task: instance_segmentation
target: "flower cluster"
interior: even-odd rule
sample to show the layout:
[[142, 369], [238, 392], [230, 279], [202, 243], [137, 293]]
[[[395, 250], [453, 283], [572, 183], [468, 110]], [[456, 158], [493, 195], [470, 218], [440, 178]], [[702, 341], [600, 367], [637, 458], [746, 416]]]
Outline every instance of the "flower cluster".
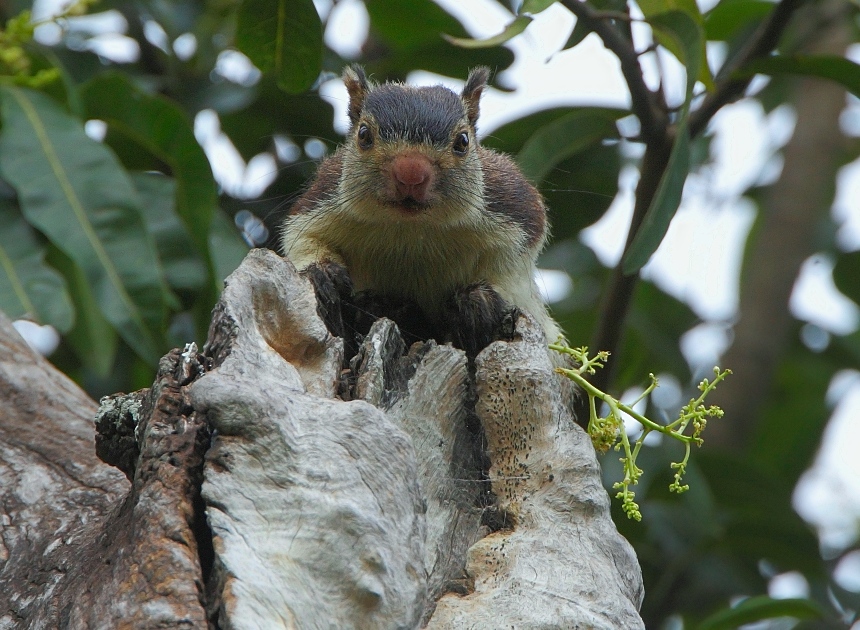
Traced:
[[[685, 454], [681, 462], [672, 462], [671, 466], [675, 471], [674, 480], [669, 487], [670, 491], [681, 493], [690, 488], [681, 482], [690, 456], [691, 445], [701, 446], [702, 442], [701, 434], [706, 426], [708, 418], [720, 418], [724, 413], [717, 405], [705, 406], [704, 399], [731, 371], [714, 368], [715, 379], [703, 379], [698, 388], [701, 394], [681, 408], [678, 419], [666, 425], [656, 423], [633, 409], [637, 404], [644, 399], [659, 385], [656, 377], [650, 373], [650, 384], [635, 402], [626, 404], [593, 386], [585, 377], [595, 373], [596, 368], [602, 368], [608, 358], [608, 352], [600, 351], [593, 357], [589, 356], [587, 347], [572, 348], [560, 341], [549, 346], [553, 350], [571, 356], [579, 367], [572, 368], [557, 368], [558, 372], [571, 379], [587, 394], [589, 401], [589, 415], [588, 432], [597, 451], [602, 453], [613, 447], [617, 450], [623, 450], [622, 462], [625, 478], [612, 486], [618, 491], [616, 498], [621, 499], [624, 512], [628, 517], [639, 521], [642, 517], [632, 487], [637, 484], [643, 472], [635, 463], [643, 442], [649, 433], [656, 431], [685, 444]], [[632, 445], [629, 439], [621, 413], [628, 415], [642, 425], [642, 432]], [[597, 400], [605, 403], [608, 413], [601, 417], [597, 410]]]

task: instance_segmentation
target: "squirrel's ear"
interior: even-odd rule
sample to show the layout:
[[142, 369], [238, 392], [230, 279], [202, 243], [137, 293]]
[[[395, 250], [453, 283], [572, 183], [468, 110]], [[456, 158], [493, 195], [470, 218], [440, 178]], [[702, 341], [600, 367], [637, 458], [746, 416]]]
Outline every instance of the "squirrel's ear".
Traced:
[[359, 64], [354, 64], [344, 69], [342, 77], [348, 92], [350, 100], [349, 104], [348, 113], [352, 124], [356, 124], [360, 115], [366, 95], [369, 89], [369, 85], [363, 68]]
[[480, 66], [472, 69], [464, 86], [462, 94], [462, 98], [465, 103], [470, 124], [474, 127], [476, 125], [479, 114], [479, 103], [482, 92], [485, 87], [489, 77], [490, 71], [487, 67]]

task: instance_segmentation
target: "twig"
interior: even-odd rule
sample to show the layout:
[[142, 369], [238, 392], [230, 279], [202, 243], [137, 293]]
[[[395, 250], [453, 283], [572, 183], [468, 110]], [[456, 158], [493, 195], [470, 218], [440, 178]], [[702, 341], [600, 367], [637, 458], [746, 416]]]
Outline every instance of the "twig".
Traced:
[[621, 69], [631, 95], [632, 109], [640, 121], [643, 137], [650, 139], [665, 136], [668, 123], [668, 118], [662, 104], [662, 95], [649, 89], [645, 83], [637, 52], [630, 40], [624, 37], [619, 29], [601, 16], [604, 12], [598, 12], [581, 0], [562, 0], [562, 4], [567, 8], [590, 30], [598, 35], [609, 50], [614, 53], [621, 63]]
[[[671, 130], [666, 106], [662, 100], [662, 92], [653, 92], [645, 85], [637, 54], [630, 41], [624, 39], [613, 25], [594, 18], [595, 11], [585, 4], [576, 0], [563, 0], [563, 4], [601, 38], [605, 45], [621, 60], [621, 67], [631, 93], [634, 113], [640, 118], [646, 149], [640, 168], [640, 180], [637, 187], [634, 211], [624, 251], [626, 255], [652, 201], [665, 169], [672, 146]], [[748, 43], [732, 60], [725, 64], [719, 75], [717, 88], [690, 117], [689, 129], [692, 138], [702, 132], [713, 115], [723, 106], [743, 93], [751, 79], [733, 79], [735, 72], [754, 59], [765, 56], [776, 47], [792, 15], [805, 0], [782, 0]], [[624, 276], [620, 263], [615, 270], [601, 306], [597, 329], [592, 340], [592, 346], [615, 354], [624, 328], [624, 324], [638, 279], [638, 275]], [[594, 376], [594, 385], [605, 390], [611, 380], [612, 371], [611, 366]]]
[[695, 137], [704, 130], [711, 118], [724, 106], [741, 96], [751, 82], [752, 77], [740, 79], [734, 77], [735, 73], [754, 60], [765, 56], [775, 49], [793, 14], [807, 0], [782, 0], [773, 11], [767, 20], [760, 25], [757, 31], [740, 51], [722, 67], [717, 78], [717, 87], [690, 116], [689, 129], [691, 137]]
[[602, 10], [604, 11], [593, 11], [593, 16], [595, 19], [606, 20], [617, 20], [627, 22], [642, 21], [642, 20], [633, 18], [627, 13], [619, 11]]

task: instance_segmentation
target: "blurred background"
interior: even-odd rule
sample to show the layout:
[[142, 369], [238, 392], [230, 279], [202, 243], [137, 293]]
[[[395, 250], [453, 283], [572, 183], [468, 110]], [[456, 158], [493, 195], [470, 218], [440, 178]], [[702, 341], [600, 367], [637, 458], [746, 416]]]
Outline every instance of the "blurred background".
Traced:
[[[642, 613], [648, 628], [765, 628], [860, 627], [860, 457], [856, 453], [860, 430], [860, 107], [856, 94], [860, 86], [857, 5], [833, 0], [799, 3], [776, 48], [783, 58], [814, 57], [822, 62], [755, 77], [738, 100], [720, 108], [702, 131], [692, 136], [680, 205], [654, 255], [641, 270], [627, 311], [607, 313], [604, 302], [625, 249], [643, 157], [641, 131], [618, 59], [561, 4], [486, 0], [311, 0], [287, 2], [289, 56], [281, 63], [270, 49], [274, 3], [177, 0], [69, 4], [10, 0], [0, 5], [0, 116], [0, 305], [28, 340], [95, 397], [147, 387], [162, 353], [193, 340], [202, 345], [221, 283], [252, 246], [277, 248], [279, 225], [321, 158], [335, 150], [346, 129], [346, 93], [339, 76], [345, 63], [361, 62], [373, 79], [447, 85], [458, 91], [471, 66], [487, 65], [494, 71], [478, 127], [483, 144], [516, 155], [547, 199], [553, 228], [538, 281], [573, 346], [593, 343], [600, 323], [616, 318], [622, 332], [613, 351], [609, 392], [633, 401], [656, 373], [662, 386], [639, 406], [657, 421], [670, 421], [716, 364], [735, 371], [713, 396], [727, 415], [711, 422], [687, 470], [688, 493], [678, 496], [667, 491], [681, 447], [650, 435], [638, 461], [645, 473], [636, 490], [644, 521], [632, 523], [617, 508], [614, 520], [638, 551], [647, 593]], [[676, 125], [686, 107], [695, 112], [719, 83], [721, 68], [749, 43], [777, 6], [767, 0], [680, 2], [589, 0], [588, 5], [632, 38], [647, 86], [661, 92]], [[686, 58], [648, 24], [652, 16], [670, 9], [692, 14], [706, 62], [688, 91]], [[616, 453], [602, 457], [607, 488], [622, 476]], [[518, 25], [501, 44], [447, 41], [440, 35], [479, 40], [496, 36]]]

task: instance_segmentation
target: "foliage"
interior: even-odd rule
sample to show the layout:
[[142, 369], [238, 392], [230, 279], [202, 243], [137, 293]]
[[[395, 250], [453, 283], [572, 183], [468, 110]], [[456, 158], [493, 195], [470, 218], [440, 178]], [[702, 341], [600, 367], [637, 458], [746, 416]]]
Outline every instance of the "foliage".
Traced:
[[[713, 381], [704, 378], [697, 387], [701, 394], [681, 408], [677, 419], [665, 425], [657, 423], [635, 410], [636, 405], [647, 398], [658, 387], [658, 381], [654, 374], [649, 374], [650, 384], [636, 400], [628, 405], [593, 386], [584, 376], [596, 374], [596, 368], [603, 368], [610, 353], [601, 350], [593, 357], [589, 356], [587, 347], [572, 348], [560, 341], [549, 346], [554, 351], [571, 356], [577, 367], [573, 368], [557, 368], [556, 371], [570, 379], [582, 389], [588, 398], [589, 418], [587, 430], [598, 453], [604, 453], [614, 446], [616, 451], [623, 448], [624, 455], [620, 459], [624, 473], [623, 480], [612, 485], [619, 492], [615, 497], [622, 500], [622, 508], [627, 517], [639, 521], [643, 518], [631, 487], [637, 484], [644, 471], [636, 466], [637, 457], [648, 435], [655, 431], [683, 443], [685, 450], [683, 460], [669, 464], [676, 472], [668, 490], [679, 494], [689, 490], [689, 486], [680, 484], [690, 457], [691, 445], [701, 446], [703, 442], [701, 435], [707, 424], [707, 418], [721, 418], [724, 412], [716, 405], [704, 407], [704, 399], [731, 371], [714, 368], [715, 377]], [[626, 414], [640, 424], [642, 428], [632, 447], [622, 414]], [[597, 409], [598, 399], [606, 405], [608, 412], [606, 416], [599, 416]], [[686, 435], [686, 429], [692, 425], [692, 432]]]
[[[458, 19], [430, 0], [375, 0], [366, 3], [370, 31], [357, 59], [343, 59], [324, 36], [338, 7], [304, 0], [223, 3], [102, 0], [87, 10], [118, 15], [135, 55], [122, 61], [102, 54], [97, 35], [76, 17], [80, 3], [53, 21], [61, 29], [55, 40], [35, 39], [27, 2], [14, 0], [0, 8], [0, 196], [0, 306], [11, 318], [26, 317], [59, 329], [64, 339], [52, 359], [96, 396], [149, 385], [160, 354], [189, 341], [202, 342], [221, 283], [252, 244], [274, 247], [280, 219], [314, 170], [314, 150], [336, 146], [332, 107], [318, 91], [349, 62], [360, 61], [375, 78], [403, 80], [415, 68], [462, 79], [474, 65], [486, 65], [502, 76], [515, 57], [504, 41], [526, 40], [544, 11], [568, 11], [577, 18], [561, 50], [570, 50], [595, 34], [618, 59], [630, 92], [630, 107], [567, 106], [548, 108], [516, 118], [486, 136], [483, 144], [512, 153], [543, 193], [550, 208], [554, 240], [541, 265], [565, 270], [575, 279], [572, 294], [552, 310], [570, 337], [612, 351], [613, 360], [588, 382], [617, 399], [648, 370], [692, 393], [702, 376], [684, 360], [678, 340], [701, 321], [688, 305], [638, 277], [639, 271], [659, 245], [681, 201], [688, 174], [709, 166], [713, 114], [745, 93], [768, 111], [792, 97], [792, 76], [822, 76], [858, 95], [860, 68], [846, 58], [812, 53], [803, 46], [814, 37], [819, 6], [796, 1], [721, 0], [704, 12], [694, 0], [532, 0], [511, 3], [509, 25], [493, 38], [475, 42]], [[668, 463], [686, 460], [674, 440], [639, 445], [634, 464], [656, 472], [640, 478], [636, 497], [645, 521], [638, 525], [615, 519], [637, 550], [647, 587], [643, 615], [648, 627], [660, 628], [671, 618], [715, 628], [788, 614], [799, 619], [816, 610], [827, 620], [852, 618], [860, 597], [836, 586], [830, 575], [835, 559], [822, 560], [815, 536], [790, 507], [793, 488], [813, 459], [829, 412], [824, 396], [835, 373], [860, 363], [860, 332], [831, 336], [828, 347], [813, 352], [800, 338], [804, 322], [795, 322], [783, 339], [784, 355], [773, 379], [758, 382], [760, 406], [742, 452], [704, 449], [683, 468], [691, 488], [680, 496], [667, 490], [674, 478]], [[251, 197], [217, 181], [194, 132], [203, 111], [213, 112], [245, 163], [266, 154], [278, 170], [266, 190]], [[641, 173], [622, 266], [608, 270], [580, 240], [581, 231], [603, 216], [618, 194], [619, 174], [629, 164]], [[857, 254], [841, 250], [826, 207], [821, 208], [816, 248], [835, 263], [835, 283], [851, 300], [860, 301]], [[676, 58], [687, 79], [677, 103], [643, 77], [642, 61], [658, 53]], [[800, 571], [811, 588], [808, 601], [781, 604], [764, 598], [770, 576], [786, 571]], [[754, 247], [768, 209], [766, 187], [744, 193], [758, 210], [749, 246]], [[681, 400], [660, 405], [649, 394], [647, 417], [674, 417]], [[237, 59], [254, 61], [261, 73], [234, 78], [224, 67]], [[602, 460], [608, 485], [628, 473], [611, 457]], [[753, 73], [774, 76], [765, 89], [750, 89]], [[847, 3], [838, 18], [856, 27], [856, 7]], [[860, 146], [846, 142], [842, 164], [856, 159]], [[261, 219], [268, 229], [268, 238], [251, 239]], [[742, 606], [726, 607], [738, 595], [754, 596]], [[103, 140], [87, 135], [99, 126], [101, 120]]]

